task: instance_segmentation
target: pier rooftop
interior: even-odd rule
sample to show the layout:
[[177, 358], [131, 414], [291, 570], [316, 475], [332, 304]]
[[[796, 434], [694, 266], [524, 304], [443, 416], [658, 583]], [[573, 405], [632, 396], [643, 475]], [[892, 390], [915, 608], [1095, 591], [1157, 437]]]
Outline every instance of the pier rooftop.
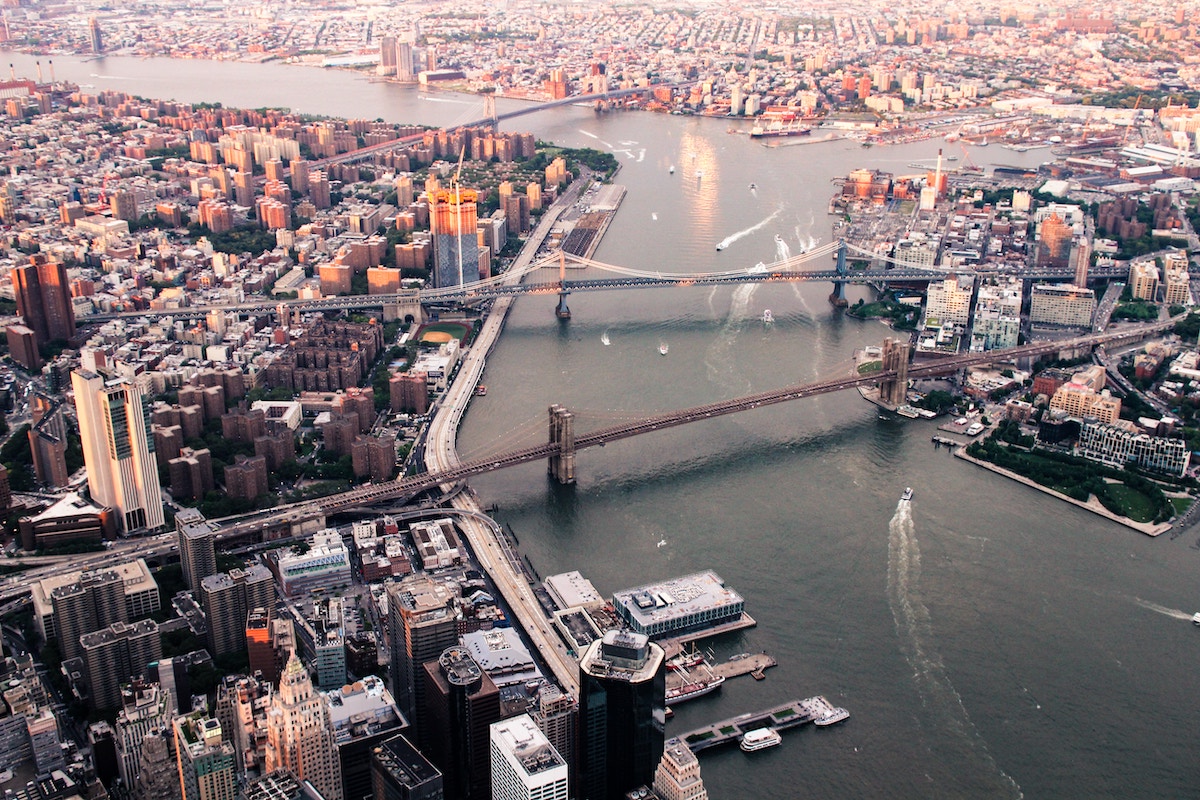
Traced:
[[744, 599], [736, 592], [726, 587], [715, 571], [707, 570], [701, 572], [665, 581], [616, 592], [613, 596], [613, 604], [619, 617], [634, 630], [653, 638], [668, 637], [694, 630], [716, 626], [740, 619], [744, 610]]

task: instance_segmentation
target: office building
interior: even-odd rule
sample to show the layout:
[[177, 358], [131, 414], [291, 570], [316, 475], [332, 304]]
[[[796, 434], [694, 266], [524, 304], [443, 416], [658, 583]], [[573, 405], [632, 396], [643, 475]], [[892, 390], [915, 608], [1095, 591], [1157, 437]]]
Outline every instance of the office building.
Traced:
[[468, 189], [436, 190], [430, 198], [430, 223], [433, 242], [434, 260], [433, 284], [437, 288], [460, 285], [478, 280], [479, 250], [477, 228], [477, 192]]
[[36, 476], [39, 483], [54, 488], [67, 487], [70, 478], [65, 458], [67, 439], [67, 427], [64, 417], [64, 400], [57, 398], [52, 399], [40, 394], [33, 394], [30, 398], [32, 422], [28, 435]]
[[490, 775], [490, 725], [501, 720], [499, 690], [464, 648], [455, 646], [446, 649], [437, 660], [422, 664], [426, 686], [425, 740], [429, 743], [423, 749], [443, 773], [446, 800], [488, 800]]
[[33, 517], [21, 517], [18, 521], [22, 547], [29, 551], [50, 549], [83, 543], [99, 544], [103, 540], [110, 540], [116, 538], [116, 522], [112, 510], [94, 506], [72, 492], [64, 495], [52, 505]]
[[96, 17], [89, 17], [88, 22], [89, 41], [92, 53], [99, 54], [104, 51], [103, 38], [99, 22]]
[[339, 533], [334, 529], [326, 529], [313, 535], [305, 552], [300, 553], [290, 548], [280, 548], [268, 556], [269, 567], [276, 577], [282, 593], [289, 597], [306, 595], [317, 589], [328, 590], [349, 585], [352, 581], [349, 553]]
[[642, 634], [624, 631], [609, 631], [604, 637], [591, 643], [580, 660], [579, 737], [577, 752], [579, 781], [574, 792], [580, 800], [621, 800], [624, 793], [651, 782], [664, 749], [665, 699], [665, 658], [663, 650]]
[[402, 735], [396, 735], [376, 745], [371, 752], [372, 797], [376, 800], [441, 800], [444, 796], [442, 774]]
[[289, 769], [298, 779], [310, 781], [326, 800], [342, 800], [340, 766], [328, 709], [322, 697], [314, 692], [310, 677], [293, 651], [285, 667], [266, 714], [267, 736], [265, 770]]
[[613, 605], [620, 620], [637, 632], [655, 638], [666, 637], [723, 624], [741, 619], [744, 611], [744, 600], [737, 592], [726, 586], [718, 574], [710, 569], [701, 572], [616, 592], [613, 596]]
[[424, 746], [421, 730], [424, 721], [420, 709], [424, 688], [418, 681], [422, 664], [437, 659], [445, 649], [458, 643], [455, 615], [451, 607], [453, 595], [450, 589], [424, 575], [414, 574], [387, 586], [389, 638], [391, 653], [391, 669], [392, 693], [400, 710], [416, 729], [419, 745]]
[[704, 786], [697, 757], [679, 738], [672, 738], [665, 743], [664, 752], [655, 774], [653, 789], [662, 800], [708, 800], [708, 793]]
[[123, 532], [161, 528], [164, 523], [163, 503], [152, 441], [148, 438], [149, 428], [148, 411], [137, 383], [124, 379], [109, 381], [91, 371], [82, 369], [72, 372], [72, 382], [90, 493], [93, 500], [116, 511], [119, 530]]
[[416, 75], [413, 42], [406, 36], [398, 41], [396, 47], [396, 72], [398, 80], [403, 83], [416, 83]]
[[142, 763], [143, 744], [147, 735], [169, 729], [173, 718], [173, 704], [157, 682], [137, 680], [121, 689], [121, 707], [115, 723], [115, 746], [118, 764], [118, 772], [125, 787], [133, 787], [136, 783]]
[[1122, 404], [1120, 399], [1112, 396], [1107, 390], [1098, 390], [1074, 379], [1059, 388], [1052, 396], [1049, 405], [1050, 411], [1060, 411], [1070, 416], [1082, 419], [1094, 419], [1102, 423], [1111, 425], [1119, 419]]
[[214, 542], [215, 532], [205, 521], [180, 524], [180, 518], [176, 517], [178, 532], [178, 547], [185, 584], [194, 591], [199, 589], [201, 581], [206, 577], [217, 573]]
[[149, 733], [143, 738], [142, 743], [137, 778], [132, 787], [132, 800], [181, 800], [181, 783], [173, 747], [173, 738], [169, 727], [160, 733]]
[[182, 800], [237, 800], [237, 782], [236, 765], [233, 745], [225, 736], [219, 721], [209, 717], [201, 710], [175, 719], [173, 725], [178, 774]]
[[371, 754], [376, 746], [402, 732], [408, 725], [382, 680], [375, 676], [370, 675], [360, 680], [324, 694], [329, 710], [330, 720], [337, 744], [342, 780], [342, 800], [368, 800], [372, 795]]
[[200, 585], [200, 600], [208, 621], [208, 642], [211, 655], [215, 658], [228, 654], [242, 651], [246, 648], [245, 627], [250, 611], [257, 608], [271, 609], [275, 605], [275, 589], [271, 574], [263, 565], [256, 564], [243, 569], [234, 569], [227, 573], [219, 573], [202, 579]]
[[162, 646], [157, 623], [149, 618], [132, 623], [116, 622], [107, 627], [80, 637], [79, 642], [89, 693], [89, 705], [94, 710], [120, 708], [122, 699], [121, 684], [144, 675], [149, 664], [162, 657]]
[[565, 800], [569, 797], [567, 764], [528, 715], [524, 714], [490, 725], [492, 800]]
[[76, 332], [74, 313], [70, 295], [70, 289], [65, 264], [46, 262], [44, 256], [36, 255], [31, 257], [32, 263], [14, 268], [10, 274], [19, 316], [24, 320], [25, 325], [36, 333], [39, 346], [53, 340], [71, 340]]
[[1090, 289], [1084, 289], [1068, 284], [1036, 284], [1031, 288], [1030, 324], [1065, 327], [1090, 327], [1096, 306], [1094, 291]]
[[575, 753], [578, 737], [578, 727], [579, 711], [577, 701], [571, 695], [563, 693], [560, 689], [552, 684], [546, 683], [538, 690], [537, 707], [530, 712], [530, 716], [539, 729], [568, 765], [570, 785], [574, 785], [577, 778]]

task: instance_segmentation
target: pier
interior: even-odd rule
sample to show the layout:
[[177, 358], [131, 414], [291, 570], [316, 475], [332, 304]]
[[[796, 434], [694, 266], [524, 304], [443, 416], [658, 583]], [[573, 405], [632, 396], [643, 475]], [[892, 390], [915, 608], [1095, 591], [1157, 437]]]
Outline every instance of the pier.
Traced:
[[778, 732], [790, 730], [833, 714], [836, 708], [821, 695], [803, 700], [793, 700], [763, 711], [747, 713], [702, 727], [679, 736], [692, 752], [696, 753], [718, 746], [740, 741], [741, 737], [747, 732], [762, 728], [769, 728]]

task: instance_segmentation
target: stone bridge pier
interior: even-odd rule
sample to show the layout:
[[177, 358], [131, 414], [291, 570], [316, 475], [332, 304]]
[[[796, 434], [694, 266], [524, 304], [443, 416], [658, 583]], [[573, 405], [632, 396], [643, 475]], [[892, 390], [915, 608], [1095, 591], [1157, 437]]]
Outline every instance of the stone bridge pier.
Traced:
[[556, 404], [549, 407], [549, 444], [558, 450], [548, 458], [548, 473], [555, 482], [564, 485], [575, 484], [575, 462], [576, 456], [573, 414], [563, 406]]

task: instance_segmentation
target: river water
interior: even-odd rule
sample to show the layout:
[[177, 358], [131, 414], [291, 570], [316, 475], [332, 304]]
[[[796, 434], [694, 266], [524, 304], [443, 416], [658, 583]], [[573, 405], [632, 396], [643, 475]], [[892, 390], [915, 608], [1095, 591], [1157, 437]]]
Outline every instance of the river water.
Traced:
[[[851, 719], [835, 727], [791, 732], [781, 747], [749, 756], [735, 749], [703, 755], [702, 774], [713, 798], [1176, 797], [1196, 795], [1200, 774], [1193, 738], [1200, 713], [1199, 634], [1188, 620], [1197, 607], [1198, 533], [1150, 539], [953, 458], [930, 444], [933, 424], [880, 419], [874, 408], [849, 392], [758, 410], [627, 440], [579, 454], [577, 487], [553, 487], [539, 464], [492, 473], [471, 482], [487, 505], [495, 502], [541, 576], [578, 568], [604, 593], [709, 567], [743, 596], [757, 628], [713, 642], [717, 657], [764, 649], [780, 661], [763, 682], [733, 679], [715, 694], [679, 707], [668, 733], [818, 693], [851, 710]], [[473, 401], [458, 441], [467, 458], [543, 439], [548, 405], [560, 402], [577, 413], [579, 429], [841, 373], [855, 348], [883, 340], [886, 326], [846, 318], [828, 306], [825, 285], [763, 285], [576, 294], [569, 324], [554, 320], [552, 296], [519, 299], [484, 376], [490, 393]], [[727, 121], [561, 108], [510, 123], [545, 140], [617, 151], [628, 196], [595, 257], [639, 269], [683, 272], [742, 267], [829, 240], [831, 179], [861, 165], [896, 171], [936, 153], [937, 141], [867, 150], [847, 141], [768, 148], [727, 132]], [[479, 118], [482, 105], [469, 96], [430, 95], [337, 72], [283, 66], [108, 58], [91, 62], [57, 57], [56, 77], [149, 96], [247, 106], [280, 105], [311, 113], [435, 124]], [[1045, 151], [1017, 154], [994, 147], [969, 153], [978, 162], [1037, 163]], [[33, 76], [33, 58], [8, 54], [20, 74]], [[906, 485], [916, 492], [911, 505], [897, 502]]]

